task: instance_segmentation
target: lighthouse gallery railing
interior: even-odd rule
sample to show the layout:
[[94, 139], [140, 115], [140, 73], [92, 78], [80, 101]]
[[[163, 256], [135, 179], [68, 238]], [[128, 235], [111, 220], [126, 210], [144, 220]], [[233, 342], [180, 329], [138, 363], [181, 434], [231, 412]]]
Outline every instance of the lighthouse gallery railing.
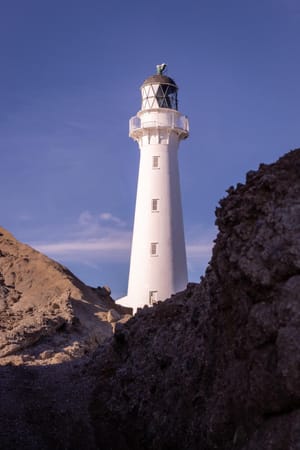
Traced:
[[185, 131], [189, 132], [189, 124], [188, 120], [186, 116], [180, 115], [176, 112], [172, 113], [171, 114], [169, 110], [168, 113], [162, 112], [157, 112], [155, 117], [153, 112], [151, 112], [151, 120], [146, 117], [142, 117], [135, 116], [130, 119], [129, 124], [129, 131], [130, 133], [138, 129], [145, 128], [157, 128], [164, 127], [181, 129]]

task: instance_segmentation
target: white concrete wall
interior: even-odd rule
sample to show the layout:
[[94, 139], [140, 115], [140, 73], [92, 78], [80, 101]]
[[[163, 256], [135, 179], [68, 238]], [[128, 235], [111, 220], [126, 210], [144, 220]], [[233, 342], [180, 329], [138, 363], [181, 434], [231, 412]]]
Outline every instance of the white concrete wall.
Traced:
[[[146, 112], [141, 111], [138, 113], [141, 128], [131, 129], [131, 136], [138, 141], [140, 148], [140, 161], [135, 214], [128, 289], [126, 304], [135, 310], [149, 303], [149, 291], [157, 291], [158, 300], [164, 300], [172, 294], [185, 288], [187, 283], [187, 270], [182, 211], [178, 162], [178, 147], [180, 139], [186, 137], [188, 133], [188, 123], [186, 118], [173, 110], [162, 109], [158, 111]], [[158, 243], [158, 256], [152, 256], [150, 251], [151, 243]], [[159, 212], [152, 212], [152, 199], [159, 199]], [[153, 168], [153, 156], [159, 156], [159, 168]], [[186, 123], [187, 129], [178, 129], [179, 124]], [[175, 125], [172, 117], [172, 113], [177, 121]], [[159, 129], [155, 124], [159, 120]]]

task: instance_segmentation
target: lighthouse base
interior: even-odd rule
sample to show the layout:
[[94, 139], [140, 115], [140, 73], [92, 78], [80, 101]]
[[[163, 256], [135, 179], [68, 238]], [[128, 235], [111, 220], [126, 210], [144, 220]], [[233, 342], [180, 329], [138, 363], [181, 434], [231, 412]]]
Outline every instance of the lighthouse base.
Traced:
[[130, 302], [128, 295], [123, 297], [122, 297], [116, 300], [115, 301], [116, 304], [124, 307], [132, 309], [132, 310], [133, 315], [137, 312], [137, 310], [143, 308], [144, 304], [142, 304], [138, 306], [132, 306], [132, 302]]
[[121, 306], [123, 306], [129, 308], [133, 308], [129, 305], [128, 304], [128, 296], [125, 296], [120, 298], [116, 300], [115, 299], [115, 303]]

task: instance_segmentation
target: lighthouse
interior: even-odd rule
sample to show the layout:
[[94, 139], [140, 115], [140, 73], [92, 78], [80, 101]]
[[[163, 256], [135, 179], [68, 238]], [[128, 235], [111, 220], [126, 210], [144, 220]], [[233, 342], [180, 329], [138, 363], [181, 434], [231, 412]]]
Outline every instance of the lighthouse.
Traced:
[[151, 306], [156, 302], [165, 300], [173, 294], [185, 288], [187, 283], [187, 268], [178, 162], [178, 151], [180, 141], [187, 138], [189, 134], [189, 126], [188, 119], [178, 111], [178, 88], [174, 80], [163, 73], [167, 65], [163, 64], [157, 66], [157, 73], [146, 79], [141, 86], [141, 95], [142, 99], [141, 110], [129, 121], [129, 136], [138, 143], [140, 151], [140, 160], [137, 191], [127, 296], [117, 302], [132, 308], [134, 313], [145, 305]]

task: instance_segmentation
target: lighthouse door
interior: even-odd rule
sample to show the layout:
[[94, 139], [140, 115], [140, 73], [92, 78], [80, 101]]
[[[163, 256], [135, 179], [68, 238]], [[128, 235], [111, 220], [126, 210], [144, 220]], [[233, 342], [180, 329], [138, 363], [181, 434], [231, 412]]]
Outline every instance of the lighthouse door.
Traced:
[[157, 303], [158, 299], [158, 291], [150, 291], [149, 294], [149, 304], [152, 305], [155, 303]]

